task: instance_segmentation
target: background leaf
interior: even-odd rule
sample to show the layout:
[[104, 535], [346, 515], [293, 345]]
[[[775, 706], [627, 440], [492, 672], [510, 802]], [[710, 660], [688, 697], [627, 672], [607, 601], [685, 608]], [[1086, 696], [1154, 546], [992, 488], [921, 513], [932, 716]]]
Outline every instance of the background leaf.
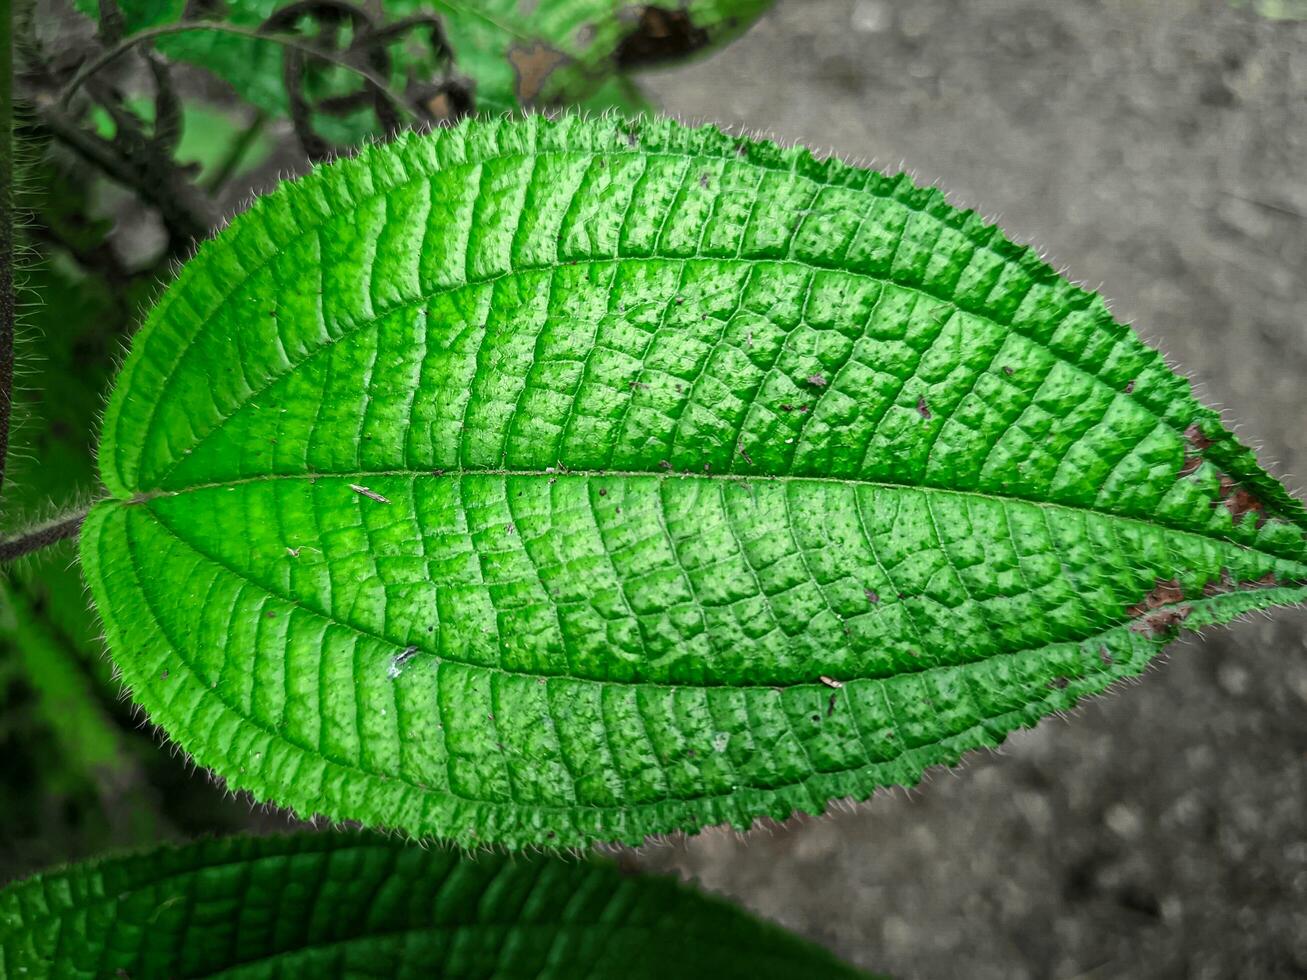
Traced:
[[83, 530], [82, 558], [117, 661], [136, 698], [174, 739], [231, 785], [297, 809], [471, 842], [574, 844], [822, 810], [827, 801], [904, 783], [1140, 671], [1176, 633], [1307, 596], [1307, 515], [1164, 364], [1091, 295], [932, 189], [809, 154], [673, 123], [529, 119], [469, 125], [372, 149], [268, 196], [188, 264], [137, 337], [106, 414], [99, 465], [114, 500], [96, 506]]
[[669, 880], [625, 875], [609, 862], [523, 859], [422, 849], [354, 834], [221, 839], [91, 863], [37, 876], [0, 893], [0, 970], [8, 976], [106, 977], [285, 976], [342, 977], [726, 977], [864, 976], [820, 949], [721, 901], [688, 890]]
[[[477, 111], [491, 114], [531, 107], [580, 106], [599, 113], [612, 109], [629, 114], [645, 110], [648, 104], [625, 72], [702, 53], [738, 37], [773, 0], [691, 0], [664, 7], [617, 0], [570, 0], [536, 4], [507, 0], [467, 3], [456, 0], [392, 0], [385, 5], [386, 24], [419, 14], [438, 14], [454, 52], [456, 75], [471, 81]], [[289, 109], [283, 80], [281, 47], [275, 43], [199, 31], [159, 38], [155, 46], [169, 58], [203, 67], [230, 83], [239, 95], [264, 112], [285, 116]], [[409, 37], [386, 48], [391, 62], [390, 81], [396, 90], [438, 81], [444, 72], [429, 45]], [[182, 19], [184, 3], [121, 3], [128, 33]], [[224, 19], [241, 27], [256, 28], [287, 3], [282, 0], [228, 0]], [[375, 127], [364, 114], [347, 120], [319, 118], [324, 134], [339, 142], [356, 142]], [[341, 69], [318, 69], [349, 89], [359, 87], [357, 78]], [[96, 17], [99, 0], [76, 0], [83, 13]]]
[[665, 5], [632, 3], [627, 0], [566, 0], [549, 3], [521, 3], [517, 0], [436, 0], [428, 5], [416, 0], [404, 0], [396, 9], [435, 7], [445, 17], [446, 29], [462, 72], [475, 81], [478, 111], [493, 112], [532, 106], [563, 106], [593, 98], [602, 82], [630, 70], [703, 52], [734, 39], [771, 5], [772, 0], [689, 0]]

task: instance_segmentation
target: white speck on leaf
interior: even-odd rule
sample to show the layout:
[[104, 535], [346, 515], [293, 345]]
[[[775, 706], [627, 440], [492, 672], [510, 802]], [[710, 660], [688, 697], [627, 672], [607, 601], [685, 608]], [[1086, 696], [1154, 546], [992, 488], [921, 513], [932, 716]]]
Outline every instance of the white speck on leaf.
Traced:
[[350, 489], [360, 495], [384, 504], [389, 504], [391, 501], [383, 495], [364, 486], [353, 484], [349, 484]]
[[387, 678], [394, 680], [400, 677], [406, 665], [418, 652], [418, 646], [409, 646], [393, 657], [387, 669]]

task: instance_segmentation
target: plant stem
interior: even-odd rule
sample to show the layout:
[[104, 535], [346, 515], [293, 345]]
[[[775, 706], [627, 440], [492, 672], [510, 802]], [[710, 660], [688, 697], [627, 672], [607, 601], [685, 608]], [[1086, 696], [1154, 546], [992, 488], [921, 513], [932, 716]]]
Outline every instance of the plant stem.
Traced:
[[16, 305], [14, 287], [15, 247], [13, 109], [13, 34], [14, 20], [11, 0], [0, 0], [0, 490], [3, 486], [8, 447], [13, 385]]
[[87, 514], [88, 510], [82, 510], [64, 515], [50, 522], [25, 531], [15, 537], [0, 541], [0, 562], [10, 561], [49, 546], [76, 535]]
[[266, 33], [257, 30], [219, 22], [200, 22], [184, 21], [149, 28], [128, 36], [83, 66], [65, 86], [57, 99], [59, 106], [66, 106], [74, 93], [87, 79], [138, 44], [163, 36], [194, 31], [213, 31], [260, 41], [269, 41], [333, 64], [359, 75], [382, 93], [387, 100], [411, 119], [416, 118], [415, 112], [389, 87], [388, 82], [369, 69], [355, 64], [333, 52], [316, 47], [292, 36]]
[[211, 203], [177, 171], [149, 159], [128, 159], [120, 154], [113, 144], [82, 128], [69, 116], [54, 105], [37, 105], [38, 118], [51, 134], [114, 180], [134, 190], [145, 200], [158, 209], [165, 224], [178, 241], [173, 244], [182, 252], [209, 234], [217, 219], [217, 214]]

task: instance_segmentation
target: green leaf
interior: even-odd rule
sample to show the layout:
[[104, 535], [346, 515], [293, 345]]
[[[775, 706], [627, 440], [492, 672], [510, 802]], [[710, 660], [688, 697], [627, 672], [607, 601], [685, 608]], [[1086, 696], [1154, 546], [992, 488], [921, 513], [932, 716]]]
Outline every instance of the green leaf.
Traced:
[[187, 977], [223, 975], [246, 977], [705, 977], [864, 977], [816, 946], [669, 880], [623, 874], [609, 862], [493, 856], [467, 857], [449, 850], [426, 850], [361, 835], [305, 835], [222, 839], [89, 863], [33, 877], [0, 893], [0, 974], [16, 977]]
[[81, 535], [84, 566], [122, 674], [154, 721], [230, 786], [302, 811], [471, 842], [578, 844], [787, 815], [903, 783], [1139, 672], [1176, 633], [1307, 596], [1307, 514], [1161, 360], [1089, 294], [935, 190], [808, 153], [673, 123], [530, 119], [477, 123], [369, 149], [264, 198], [187, 264], [138, 334], [105, 414], [99, 465], [112, 499], [96, 506]]

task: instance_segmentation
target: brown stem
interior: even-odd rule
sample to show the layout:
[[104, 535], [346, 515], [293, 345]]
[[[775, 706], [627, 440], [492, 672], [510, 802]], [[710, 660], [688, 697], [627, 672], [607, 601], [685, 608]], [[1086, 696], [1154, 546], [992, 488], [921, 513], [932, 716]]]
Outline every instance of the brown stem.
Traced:
[[51, 522], [26, 531], [12, 538], [0, 541], [0, 562], [8, 562], [77, 535], [88, 511], [84, 510], [60, 517]]
[[160, 212], [161, 217], [183, 252], [192, 243], [206, 237], [217, 221], [217, 214], [212, 204], [175, 168], [158, 166], [158, 160], [143, 147], [129, 159], [120, 154], [114, 144], [84, 129], [66, 113], [53, 104], [37, 106], [37, 117], [51, 134], [114, 180], [132, 189]]

